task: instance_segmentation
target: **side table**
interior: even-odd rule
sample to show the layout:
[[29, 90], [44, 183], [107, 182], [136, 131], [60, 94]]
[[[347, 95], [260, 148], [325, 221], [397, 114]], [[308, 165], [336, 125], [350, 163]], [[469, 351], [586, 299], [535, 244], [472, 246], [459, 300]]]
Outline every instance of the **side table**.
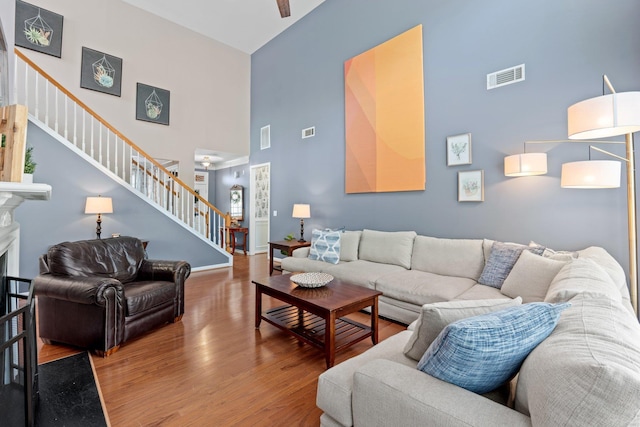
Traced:
[[[236, 246], [242, 247], [245, 256], [247, 253], [247, 245], [248, 227], [228, 227], [229, 235], [229, 242], [227, 242], [227, 247], [231, 246], [231, 254], [235, 254]], [[242, 234], [242, 244], [236, 244], [236, 233]], [[220, 231], [221, 237], [221, 241], [224, 240], [224, 231], [225, 229], [221, 227]]]
[[273, 259], [274, 261], [273, 252], [275, 249], [286, 252], [288, 256], [291, 256], [294, 250], [299, 248], [311, 246], [311, 243], [306, 241], [301, 242], [297, 240], [293, 240], [289, 241], [284, 240], [282, 241], [277, 241], [269, 242], [269, 253], [270, 273], [271, 276], [274, 270], [282, 271], [282, 267], [274, 266]]

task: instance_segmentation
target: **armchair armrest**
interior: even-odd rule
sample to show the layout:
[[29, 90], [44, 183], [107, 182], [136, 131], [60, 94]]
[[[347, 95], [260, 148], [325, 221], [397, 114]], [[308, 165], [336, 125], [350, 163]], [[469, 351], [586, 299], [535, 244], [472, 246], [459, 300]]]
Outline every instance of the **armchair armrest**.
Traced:
[[137, 280], [147, 280], [170, 281], [178, 283], [183, 283], [189, 277], [191, 270], [190, 264], [185, 261], [152, 260], [151, 260], [144, 259], [138, 273]]
[[83, 304], [91, 304], [103, 306], [109, 298], [114, 298], [107, 295], [108, 291], [114, 292], [117, 300], [124, 301], [124, 291], [122, 283], [115, 279], [95, 277], [78, 277], [56, 276], [49, 274], [41, 274], [34, 279], [34, 291], [36, 295]]

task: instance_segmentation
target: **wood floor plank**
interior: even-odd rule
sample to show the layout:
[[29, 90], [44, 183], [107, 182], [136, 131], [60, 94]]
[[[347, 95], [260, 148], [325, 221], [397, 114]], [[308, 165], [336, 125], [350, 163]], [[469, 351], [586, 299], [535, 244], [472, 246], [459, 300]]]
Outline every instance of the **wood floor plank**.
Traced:
[[[234, 267], [193, 273], [185, 285], [185, 313], [181, 322], [167, 325], [125, 344], [114, 354], [106, 358], [92, 357], [109, 418], [113, 427], [126, 426], [318, 426], [321, 412], [315, 405], [317, 378], [326, 369], [323, 351], [303, 343], [263, 321], [259, 330], [254, 327], [255, 288], [250, 280], [268, 276], [268, 262], [265, 255], [234, 255]], [[55, 345], [44, 345], [39, 341], [39, 363], [77, 353], [78, 349]], [[336, 364], [371, 348], [371, 340], [367, 339], [336, 355]], [[403, 330], [404, 326], [380, 319], [379, 336], [382, 340]], [[369, 325], [369, 315], [355, 312], [348, 318]], [[264, 296], [263, 311], [283, 303]]]

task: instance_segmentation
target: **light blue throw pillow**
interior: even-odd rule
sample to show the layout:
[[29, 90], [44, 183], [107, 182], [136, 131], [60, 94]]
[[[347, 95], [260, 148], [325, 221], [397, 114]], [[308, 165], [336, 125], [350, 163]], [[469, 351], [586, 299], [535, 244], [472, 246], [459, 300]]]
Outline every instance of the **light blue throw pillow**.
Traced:
[[502, 285], [520, 256], [523, 250], [528, 250], [537, 255], [541, 255], [545, 247], [530, 247], [523, 245], [513, 244], [498, 242], [494, 242], [484, 268], [478, 281], [480, 284], [496, 288], [501, 290]]
[[312, 240], [308, 258], [312, 260], [318, 260], [334, 264], [338, 264], [340, 257], [340, 231], [314, 229], [312, 233]]
[[460, 320], [447, 325], [429, 347], [418, 363], [418, 369], [434, 377], [480, 394], [492, 391], [511, 379], [517, 372], [528, 354], [553, 331], [563, 310], [569, 307], [570, 303], [555, 304], [535, 302], [508, 308], [495, 312], [476, 316]]

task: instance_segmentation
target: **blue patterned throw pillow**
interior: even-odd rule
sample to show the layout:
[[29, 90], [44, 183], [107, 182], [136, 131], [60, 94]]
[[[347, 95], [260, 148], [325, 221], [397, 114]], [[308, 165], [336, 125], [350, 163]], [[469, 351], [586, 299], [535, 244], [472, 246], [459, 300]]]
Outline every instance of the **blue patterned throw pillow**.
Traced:
[[529, 353], [553, 331], [563, 310], [569, 307], [571, 303], [554, 304], [537, 302], [511, 307], [495, 312], [476, 316], [460, 320], [447, 325], [429, 347], [418, 363], [418, 369], [434, 377], [480, 394], [494, 390], [514, 376]]
[[523, 250], [528, 250], [537, 255], [541, 255], [545, 247], [530, 247], [523, 245], [513, 244], [498, 242], [494, 242], [491, 248], [491, 252], [479, 279], [478, 283], [496, 288], [501, 290], [502, 285], [520, 256]]
[[312, 242], [308, 258], [312, 260], [318, 260], [334, 264], [338, 264], [340, 257], [340, 231], [314, 229], [312, 233]]

